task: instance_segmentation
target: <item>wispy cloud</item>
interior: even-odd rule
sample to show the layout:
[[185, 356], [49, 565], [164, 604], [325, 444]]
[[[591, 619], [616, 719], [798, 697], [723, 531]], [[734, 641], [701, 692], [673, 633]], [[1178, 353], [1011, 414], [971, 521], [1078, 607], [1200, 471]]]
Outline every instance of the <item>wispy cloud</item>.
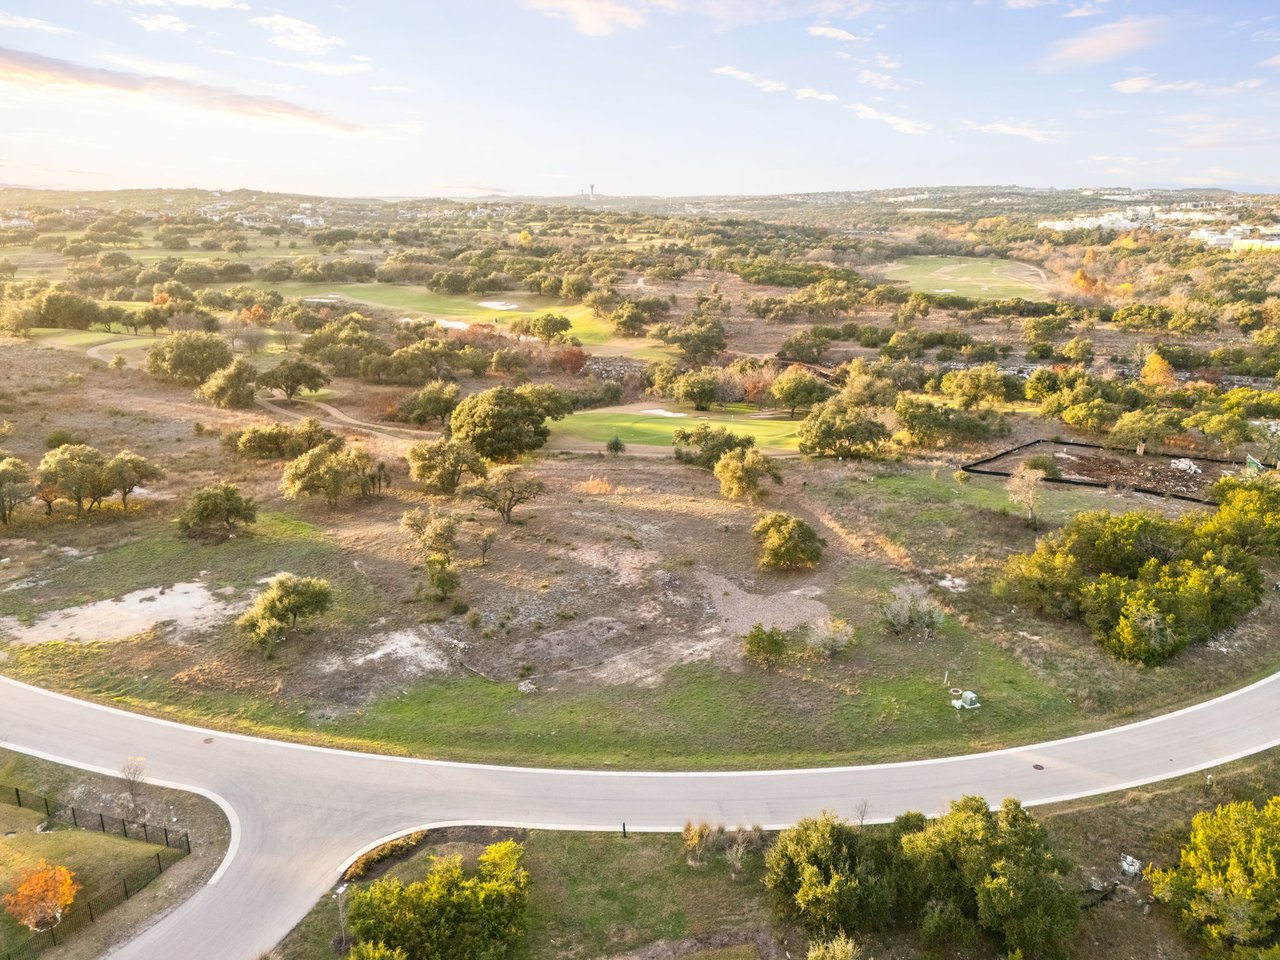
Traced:
[[117, 53], [108, 52], [100, 54], [99, 59], [105, 62], [132, 72], [156, 76], [164, 76], [187, 79], [202, 75], [203, 71], [192, 64], [166, 62], [143, 57]]
[[924, 135], [930, 133], [933, 129], [932, 125], [923, 122], [915, 121], [883, 112], [866, 104], [857, 103], [849, 106], [860, 119], [871, 121], [883, 122], [896, 131], [908, 135]]
[[66, 28], [54, 24], [48, 21], [35, 18], [16, 16], [0, 13], [0, 28], [28, 30], [52, 34], [65, 34], [74, 32]]
[[633, 30], [644, 26], [649, 8], [657, 5], [671, 10], [674, 5], [669, 3], [653, 4], [645, 2], [626, 2], [622, 0], [523, 0], [524, 5], [528, 8], [555, 18], [568, 20], [578, 32], [591, 36], [607, 36], [622, 30]]
[[1263, 67], [1280, 69], [1280, 54], [1266, 59], [1260, 62], [1259, 65]]
[[151, 15], [136, 15], [129, 18], [136, 24], [149, 32], [172, 32], [181, 33], [195, 28], [194, 24], [184, 21], [180, 17], [170, 14], [155, 14]]
[[836, 95], [811, 88], [800, 88], [794, 91], [795, 98], [799, 100], [815, 100], [829, 102], [835, 102], [839, 99]]
[[895, 78], [889, 74], [865, 69], [861, 69], [856, 76], [857, 82], [864, 86], [884, 90], [900, 90], [901, 86]]
[[1045, 70], [1056, 71], [1067, 70], [1100, 64], [1153, 45], [1162, 39], [1166, 23], [1164, 16], [1148, 17], [1127, 17], [1109, 24], [1100, 25], [1074, 37], [1063, 39], [1054, 44], [1051, 53], [1040, 62]]
[[159, 7], [200, 8], [214, 11], [223, 10], [249, 10], [248, 4], [237, 0], [129, 0], [132, 6], [147, 7]]
[[269, 42], [289, 51], [313, 55], [324, 55], [332, 47], [345, 45], [345, 40], [336, 36], [326, 36], [317, 25], [281, 15], [275, 15], [253, 18], [251, 22], [270, 33]]
[[1155, 94], [1185, 92], [1206, 95], [1215, 95], [1224, 96], [1247, 92], [1263, 85], [1264, 81], [1257, 79], [1248, 79], [1224, 86], [1215, 86], [1196, 80], [1161, 82], [1151, 76], [1136, 76], [1112, 83], [1112, 88], [1123, 94]]
[[826, 25], [811, 25], [806, 29], [809, 34], [817, 37], [844, 42], [852, 42], [865, 39], [850, 32], [837, 27]]
[[750, 84], [767, 93], [785, 92], [788, 88], [786, 84], [779, 81], [764, 78], [732, 66], [723, 66], [714, 69], [712, 73]]
[[269, 58], [257, 57], [258, 61], [276, 66], [288, 68], [325, 76], [350, 76], [369, 72], [372, 68], [371, 62], [367, 59], [359, 59], [353, 58], [351, 62], [339, 63], [332, 63], [314, 60], [300, 61], [283, 61]]
[[1016, 121], [1000, 121], [985, 123], [980, 123], [969, 120], [964, 120], [965, 126], [978, 132], [989, 134], [1024, 138], [1039, 143], [1048, 143], [1062, 139], [1063, 134], [1058, 131], [1044, 129], [1033, 126], [1029, 123]]
[[127, 94], [177, 99], [209, 110], [248, 116], [295, 120], [332, 129], [351, 132], [356, 128], [325, 113], [276, 98], [245, 94], [231, 89], [195, 83], [171, 77], [137, 74], [87, 66], [73, 62], [0, 47], [0, 83], [24, 85], [67, 90], [110, 90]]
[[1109, 0], [1087, 0], [1089, 1], [1072, 7], [1062, 16], [1069, 18], [1078, 18], [1096, 16], [1106, 12], [1104, 6]]

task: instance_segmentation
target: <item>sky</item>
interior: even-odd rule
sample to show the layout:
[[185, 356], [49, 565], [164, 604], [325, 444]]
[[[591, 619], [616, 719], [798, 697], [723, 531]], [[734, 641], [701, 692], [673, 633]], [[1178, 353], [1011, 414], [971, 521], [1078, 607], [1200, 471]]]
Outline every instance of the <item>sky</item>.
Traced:
[[1280, 190], [1280, 3], [1263, 0], [767, 0], [0, 0], [0, 184], [81, 189], [164, 187], [240, 188], [346, 196], [570, 195], [590, 187], [606, 195], [765, 194], [955, 184], [1162, 186]]

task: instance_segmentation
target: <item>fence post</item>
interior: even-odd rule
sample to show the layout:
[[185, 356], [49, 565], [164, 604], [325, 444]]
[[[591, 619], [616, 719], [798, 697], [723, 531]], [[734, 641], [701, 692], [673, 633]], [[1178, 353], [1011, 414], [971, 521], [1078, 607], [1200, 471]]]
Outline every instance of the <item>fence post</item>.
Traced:
[[90, 899], [85, 901], [88, 908], [89, 916], [91, 922], [96, 922], [96, 918], [94, 914], [92, 903], [92, 899]]
[[72, 805], [71, 810], [73, 825], [78, 828], [79, 824], [78, 825], [77, 813], [76, 808]]
[[170, 845], [169, 840], [169, 833], [166, 826], [165, 828], [162, 828], [164, 832], [165, 844], [167, 848]]
[[14, 791], [18, 807], [21, 808], [23, 807], [20, 789], [14, 786]]
[[100, 825], [100, 832], [106, 833], [105, 826], [105, 821], [104, 816], [101, 812], [99, 815]]
[[186, 851], [189, 855], [191, 852], [191, 847], [189, 839], [189, 834], [184, 831], [183, 838], [184, 842]]
[[123, 818], [121, 818], [122, 832], [122, 836], [128, 838], [127, 825], [127, 821]]
[[45, 810], [47, 816], [52, 817], [52, 813], [49, 805], [49, 801], [47, 797], [44, 797], [43, 800]]
[[144, 837], [144, 842], [150, 842], [149, 840], [148, 825], [143, 821]]
[[127, 901], [130, 897], [130, 893], [127, 878], [122, 878], [122, 882], [124, 893], [125, 898]]
[[163, 868], [160, 854], [157, 852], [155, 856], [156, 860], [158, 874], [163, 873]]

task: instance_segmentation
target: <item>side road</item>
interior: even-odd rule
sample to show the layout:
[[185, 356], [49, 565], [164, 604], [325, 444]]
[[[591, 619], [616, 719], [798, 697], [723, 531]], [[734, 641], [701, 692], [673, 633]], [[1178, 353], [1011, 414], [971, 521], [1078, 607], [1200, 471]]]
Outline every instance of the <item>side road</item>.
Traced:
[[936, 814], [962, 794], [980, 794], [993, 801], [1012, 795], [1031, 805], [1108, 792], [1193, 772], [1280, 745], [1280, 673], [1222, 697], [1142, 722], [1068, 739], [982, 754], [873, 766], [758, 772], [664, 773], [554, 770], [476, 765], [376, 756], [220, 733], [133, 714], [47, 692], [0, 676], [0, 746], [98, 772], [115, 773], [129, 756], [145, 756], [151, 782], [203, 794], [220, 805], [231, 822], [232, 838], [226, 858], [209, 884], [114, 955], [117, 960], [182, 957], [188, 960], [249, 960], [272, 948], [333, 884], [342, 868], [359, 853], [385, 839], [425, 826], [467, 823], [554, 829], [628, 830], [675, 831], [691, 819], [779, 828], [824, 809], [877, 822], [911, 809]]

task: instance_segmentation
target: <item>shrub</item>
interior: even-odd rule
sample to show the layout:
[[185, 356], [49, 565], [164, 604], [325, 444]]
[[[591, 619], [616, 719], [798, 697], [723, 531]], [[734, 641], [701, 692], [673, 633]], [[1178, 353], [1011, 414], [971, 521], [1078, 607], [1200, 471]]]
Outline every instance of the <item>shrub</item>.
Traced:
[[901, 636], [919, 632], [925, 640], [931, 639], [934, 634], [943, 624], [945, 615], [942, 609], [927, 593], [923, 588], [915, 584], [904, 584], [894, 588], [892, 592], [893, 599], [886, 604], [883, 613], [884, 622], [894, 634]]
[[760, 555], [758, 565], [763, 569], [792, 570], [813, 568], [820, 560], [827, 541], [818, 536], [812, 527], [800, 519], [782, 512], [775, 512], [763, 516], [753, 528], [752, 534], [760, 545]]
[[381, 879], [351, 895], [349, 919], [352, 932], [363, 942], [384, 944], [391, 949], [398, 949], [416, 960], [469, 960], [506, 955], [524, 936], [529, 877], [521, 865], [523, 846], [507, 840], [487, 847], [479, 858], [476, 872], [467, 875], [460, 856], [435, 858], [427, 878], [407, 884], [398, 879]]
[[360, 855], [347, 869], [343, 875], [343, 881], [351, 881], [361, 879], [375, 866], [387, 860], [402, 856], [410, 852], [423, 842], [427, 836], [427, 831], [419, 831], [394, 839]]
[[743, 638], [743, 652], [746, 660], [766, 668], [775, 665], [786, 655], [788, 642], [787, 634], [779, 628], [766, 628], [761, 624], [755, 624]]
[[255, 523], [257, 516], [257, 506], [253, 499], [244, 497], [236, 485], [222, 481], [198, 490], [192, 494], [177, 521], [179, 530], [184, 536], [209, 538], [222, 540], [232, 536], [241, 525]]

